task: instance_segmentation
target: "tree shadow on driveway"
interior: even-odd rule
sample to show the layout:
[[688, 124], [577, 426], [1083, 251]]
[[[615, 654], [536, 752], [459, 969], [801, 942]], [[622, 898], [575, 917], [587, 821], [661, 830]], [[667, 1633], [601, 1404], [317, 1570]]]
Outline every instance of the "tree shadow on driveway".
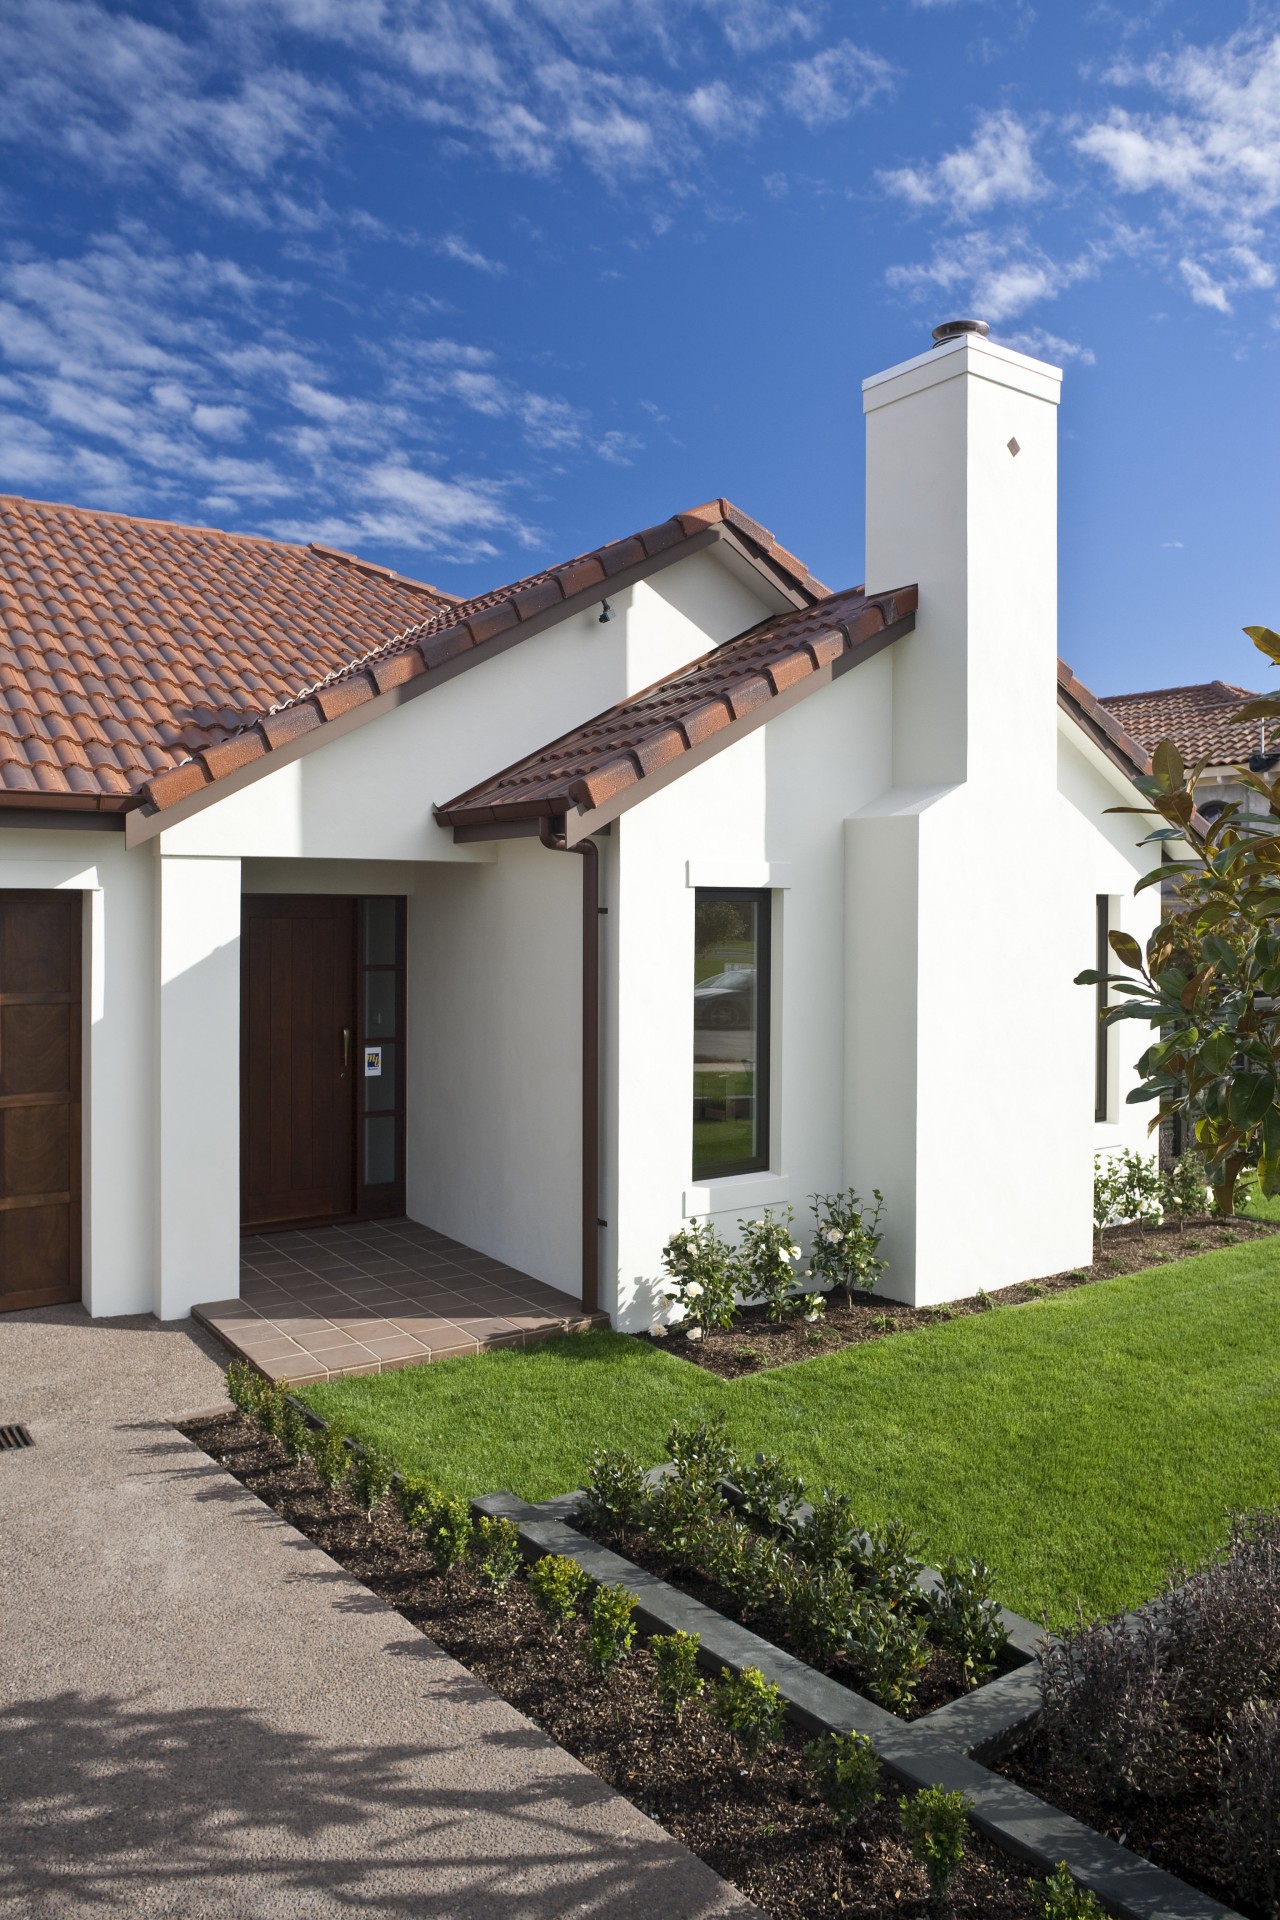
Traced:
[[[359, 1912], [382, 1916], [491, 1914], [500, 1908], [506, 1920], [549, 1920], [562, 1914], [697, 1916], [750, 1909], [701, 1866], [620, 1804], [602, 1782], [571, 1767], [549, 1778], [521, 1762], [521, 1752], [544, 1741], [532, 1730], [511, 1729], [445, 1746], [338, 1743], [275, 1727], [250, 1708], [169, 1708], [113, 1694], [68, 1692], [0, 1710], [0, 1911], [61, 1917], [76, 1914], [303, 1916]], [[424, 1756], [434, 1778], [422, 1782]]]

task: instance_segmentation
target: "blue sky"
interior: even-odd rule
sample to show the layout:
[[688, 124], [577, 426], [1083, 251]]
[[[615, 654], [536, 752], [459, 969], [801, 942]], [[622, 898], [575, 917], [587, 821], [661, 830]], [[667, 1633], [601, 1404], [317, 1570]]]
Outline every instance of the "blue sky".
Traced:
[[1015, 0], [378, 0], [208, 0], [202, 5], [0, 0], [0, 490], [336, 544], [464, 593], [507, 579], [721, 493], [733, 498], [837, 587], [862, 577], [862, 377], [924, 348], [935, 320], [974, 311], [1003, 339], [1063, 364], [1061, 651], [1100, 693], [1215, 677], [1266, 684], [1242, 623], [1280, 624], [1277, 241], [1280, 236], [1280, 12], [1236, 5], [1030, 6]]

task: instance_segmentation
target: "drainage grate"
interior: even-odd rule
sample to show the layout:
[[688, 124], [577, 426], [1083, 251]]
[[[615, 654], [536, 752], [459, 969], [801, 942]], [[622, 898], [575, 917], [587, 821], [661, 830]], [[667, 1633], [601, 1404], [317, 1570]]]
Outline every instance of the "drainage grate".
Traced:
[[25, 1448], [34, 1444], [31, 1435], [24, 1425], [16, 1424], [0, 1424], [0, 1450], [11, 1450]]

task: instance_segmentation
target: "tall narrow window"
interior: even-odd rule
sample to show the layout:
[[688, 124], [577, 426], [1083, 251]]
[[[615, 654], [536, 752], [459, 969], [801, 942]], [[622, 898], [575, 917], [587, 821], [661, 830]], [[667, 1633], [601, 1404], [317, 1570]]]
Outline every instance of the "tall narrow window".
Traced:
[[695, 908], [693, 1112], [693, 1176], [706, 1178], [764, 1170], [768, 1164], [769, 963], [771, 896], [768, 890], [697, 889]]
[[[1105, 1122], [1108, 1118], [1109, 1086], [1109, 1029], [1103, 1018], [1109, 1003], [1106, 983], [1101, 980], [1096, 988], [1095, 1075], [1095, 1122]], [[1109, 971], [1111, 954], [1109, 945], [1110, 917], [1108, 896], [1096, 896], [1096, 969], [1100, 974]]]

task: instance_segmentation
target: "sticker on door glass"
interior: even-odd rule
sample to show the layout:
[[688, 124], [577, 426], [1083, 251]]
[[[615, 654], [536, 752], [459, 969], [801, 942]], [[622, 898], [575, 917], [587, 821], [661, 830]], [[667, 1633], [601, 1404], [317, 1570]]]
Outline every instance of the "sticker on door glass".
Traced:
[[382, 1073], [382, 1058], [383, 1050], [381, 1046], [372, 1046], [365, 1049], [364, 1060], [364, 1071], [365, 1077], [380, 1077]]

